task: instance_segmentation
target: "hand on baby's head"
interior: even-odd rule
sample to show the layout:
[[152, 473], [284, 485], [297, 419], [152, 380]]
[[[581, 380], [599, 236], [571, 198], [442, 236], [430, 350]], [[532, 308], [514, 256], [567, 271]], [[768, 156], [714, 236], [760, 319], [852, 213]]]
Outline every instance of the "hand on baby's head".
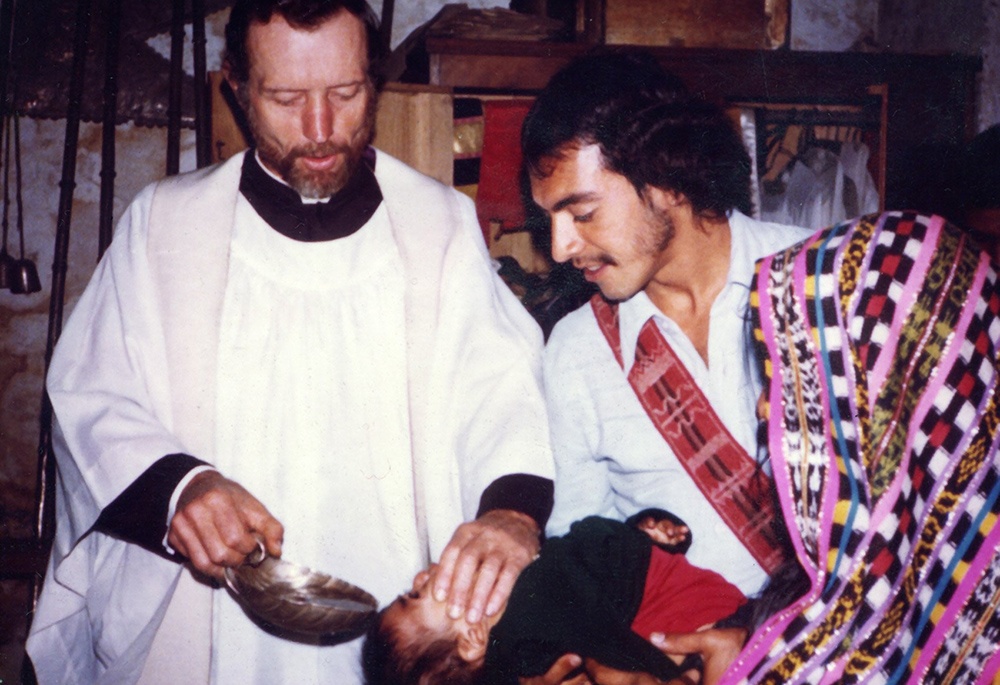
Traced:
[[402, 682], [457, 685], [474, 682], [483, 665], [489, 627], [485, 623], [469, 624], [463, 616], [455, 620], [447, 614], [447, 604], [434, 598], [431, 589], [435, 570], [434, 566], [415, 575], [412, 590], [403, 594], [381, 611], [369, 630], [363, 649], [363, 660], [367, 681], [373, 685], [387, 685]]

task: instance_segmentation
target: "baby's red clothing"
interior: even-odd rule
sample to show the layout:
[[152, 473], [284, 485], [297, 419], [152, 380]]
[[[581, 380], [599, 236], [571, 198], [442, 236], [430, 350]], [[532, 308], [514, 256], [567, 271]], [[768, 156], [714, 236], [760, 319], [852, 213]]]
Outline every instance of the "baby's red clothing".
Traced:
[[746, 598], [740, 590], [715, 572], [692, 566], [683, 555], [669, 553], [653, 546], [641, 604], [631, 626], [633, 631], [647, 640], [653, 632], [678, 633], [689, 633], [727, 617], [746, 602]]

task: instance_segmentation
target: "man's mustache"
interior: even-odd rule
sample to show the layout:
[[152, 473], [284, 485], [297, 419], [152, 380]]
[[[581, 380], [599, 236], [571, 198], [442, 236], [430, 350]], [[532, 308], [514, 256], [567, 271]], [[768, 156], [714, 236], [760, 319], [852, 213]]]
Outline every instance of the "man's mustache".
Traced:
[[336, 154], [346, 154], [350, 153], [351, 149], [350, 145], [338, 143], [325, 143], [317, 145], [296, 147], [290, 150], [286, 157], [291, 158], [307, 157], [320, 158]]

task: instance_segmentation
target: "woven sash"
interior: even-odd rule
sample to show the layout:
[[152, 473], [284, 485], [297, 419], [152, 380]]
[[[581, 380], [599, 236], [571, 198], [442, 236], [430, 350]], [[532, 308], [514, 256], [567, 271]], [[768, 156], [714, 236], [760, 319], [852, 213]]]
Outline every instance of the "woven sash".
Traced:
[[[628, 380], [648, 415], [702, 494], [765, 571], [770, 574], [782, 563], [783, 553], [773, 530], [774, 512], [771, 494], [772, 480], [757, 467], [754, 461], [731, 435], [687, 370], [651, 318], [642, 328], [637, 342], [635, 362], [629, 374]], [[624, 368], [621, 350], [617, 306], [609, 304], [598, 293], [590, 301], [600, 328], [612, 349], [619, 364]]]

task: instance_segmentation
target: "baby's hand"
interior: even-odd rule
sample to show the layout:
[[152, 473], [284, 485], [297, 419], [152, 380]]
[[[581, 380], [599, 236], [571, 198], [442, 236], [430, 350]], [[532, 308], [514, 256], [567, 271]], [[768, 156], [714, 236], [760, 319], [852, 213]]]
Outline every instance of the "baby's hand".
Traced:
[[638, 527], [649, 535], [656, 543], [667, 546], [676, 546], [680, 545], [687, 539], [690, 534], [690, 529], [685, 525], [679, 525], [667, 519], [662, 519], [659, 521], [655, 521], [650, 517], [642, 519], [638, 524]]

